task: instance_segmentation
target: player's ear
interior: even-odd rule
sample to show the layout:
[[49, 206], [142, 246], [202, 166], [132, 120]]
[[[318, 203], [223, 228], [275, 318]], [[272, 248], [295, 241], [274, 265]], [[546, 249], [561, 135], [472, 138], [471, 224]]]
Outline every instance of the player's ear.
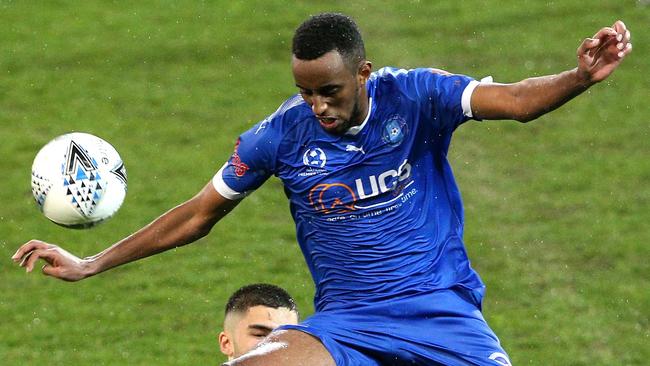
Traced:
[[372, 65], [370, 61], [365, 60], [360, 64], [359, 69], [357, 74], [357, 78], [360, 85], [365, 85], [365, 83], [368, 79], [369, 78], [372, 71]]
[[224, 331], [220, 332], [218, 336], [218, 340], [221, 352], [226, 356], [230, 358], [234, 355], [234, 348], [232, 342], [229, 337]]

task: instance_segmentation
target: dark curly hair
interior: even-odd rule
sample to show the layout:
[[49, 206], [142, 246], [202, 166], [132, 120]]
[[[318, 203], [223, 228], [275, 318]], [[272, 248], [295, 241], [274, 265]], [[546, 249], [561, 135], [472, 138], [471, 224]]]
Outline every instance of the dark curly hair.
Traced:
[[314, 60], [331, 51], [335, 50], [339, 52], [347, 66], [352, 70], [356, 71], [359, 62], [365, 60], [365, 49], [362, 37], [358, 28], [354, 21], [348, 16], [336, 13], [323, 13], [311, 17], [301, 24], [295, 32], [292, 45], [292, 53], [297, 59], [304, 60]]

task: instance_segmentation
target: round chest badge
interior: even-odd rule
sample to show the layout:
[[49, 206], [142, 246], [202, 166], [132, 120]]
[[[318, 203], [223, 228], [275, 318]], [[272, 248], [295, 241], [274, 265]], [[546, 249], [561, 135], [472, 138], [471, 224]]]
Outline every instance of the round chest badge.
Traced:
[[383, 125], [382, 138], [384, 142], [392, 146], [397, 146], [401, 144], [405, 137], [408, 131], [407, 125], [405, 120], [399, 115], [395, 115], [384, 121]]
[[303, 162], [305, 166], [315, 167], [322, 168], [325, 166], [327, 159], [326, 155], [322, 149], [315, 147], [317, 148], [308, 148], [303, 155]]

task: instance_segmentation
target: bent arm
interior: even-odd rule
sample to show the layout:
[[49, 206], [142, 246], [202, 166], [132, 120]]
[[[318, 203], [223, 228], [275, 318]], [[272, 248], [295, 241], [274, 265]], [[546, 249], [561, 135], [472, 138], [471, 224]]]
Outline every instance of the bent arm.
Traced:
[[581, 77], [577, 68], [560, 74], [526, 79], [512, 84], [481, 84], [475, 89], [471, 99], [472, 113], [475, 118], [492, 120], [503, 119], [511, 119], [523, 122], [532, 120], [559, 107], [589, 88], [594, 83]]
[[586, 90], [592, 85], [605, 79], [617, 68], [622, 61], [632, 50], [630, 35], [623, 22], [619, 20], [611, 27], [605, 27], [600, 30], [591, 38], [586, 38], [577, 49], [576, 53], [578, 64], [576, 68], [554, 75], [526, 79], [516, 83], [508, 84], [480, 84], [474, 91], [471, 98], [472, 115], [478, 119], [512, 119], [524, 122], [532, 120], [559, 107]]
[[41, 258], [47, 262], [42, 271], [48, 275], [69, 281], [76, 281], [102, 272], [114, 267], [146, 257], [193, 242], [208, 234], [213, 226], [240, 202], [226, 199], [217, 192], [211, 183], [208, 183], [196, 196], [162, 215], [145, 227], [94, 256], [80, 259], [57, 246], [39, 241], [33, 240], [21, 246], [12, 259], [31, 272], [36, 261]]
[[99, 273], [114, 267], [193, 242], [207, 235], [215, 224], [235, 207], [241, 201], [231, 201], [221, 196], [214, 188], [212, 183], [208, 183], [196, 196], [162, 215], [151, 223], [135, 233], [94, 256], [87, 258], [92, 275]]

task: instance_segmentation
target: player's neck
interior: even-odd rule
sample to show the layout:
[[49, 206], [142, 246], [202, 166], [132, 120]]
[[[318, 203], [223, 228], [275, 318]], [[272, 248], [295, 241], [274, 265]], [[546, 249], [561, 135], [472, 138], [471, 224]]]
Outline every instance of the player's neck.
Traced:
[[369, 107], [369, 99], [367, 91], [365, 84], [360, 96], [359, 103], [359, 113], [357, 117], [353, 122], [351, 126], [359, 126], [365, 121], [367, 117], [370, 112]]

